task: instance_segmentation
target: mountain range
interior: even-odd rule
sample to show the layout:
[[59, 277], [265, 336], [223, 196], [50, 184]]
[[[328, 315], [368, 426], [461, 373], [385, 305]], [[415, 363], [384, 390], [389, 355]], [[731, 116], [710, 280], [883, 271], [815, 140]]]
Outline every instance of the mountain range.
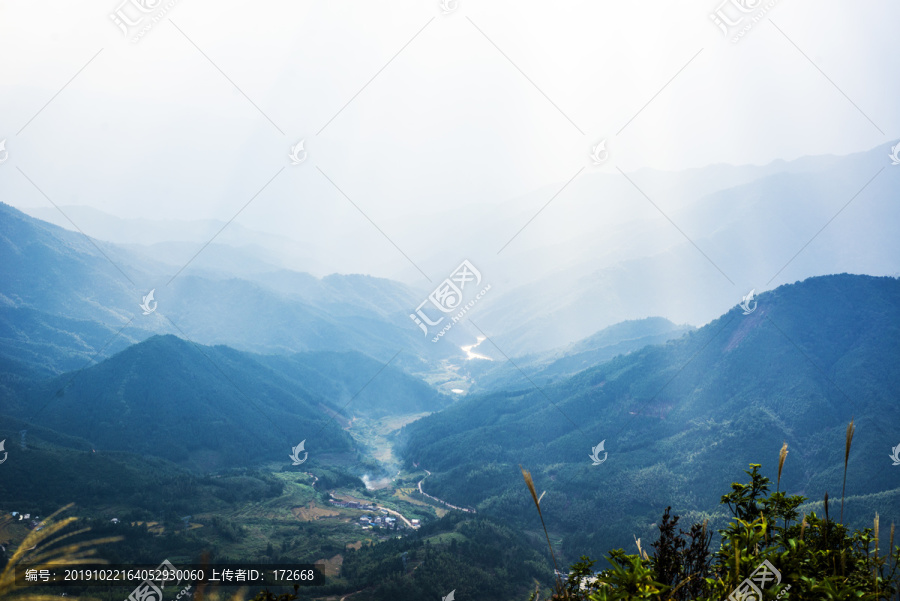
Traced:
[[[132, 316], [134, 300], [154, 288], [172, 320], [200, 344], [225, 344], [259, 352], [359, 349], [387, 360], [401, 345], [415, 347], [415, 354], [437, 361], [459, 353], [454, 347], [472, 343], [477, 335], [488, 335], [498, 349], [491, 357], [518, 356], [552, 351], [616, 323], [658, 315], [677, 323], [704, 324], [726, 311], [751, 290], [759, 292], [814, 276], [845, 272], [887, 276], [900, 273], [893, 258], [900, 254], [894, 226], [900, 218], [894, 199], [900, 190], [900, 172], [887, 161], [892, 142], [846, 156], [812, 156], [760, 166], [714, 165], [678, 172], [644, 169], [631, 172], [584, 171], [563, 189], [551, 187], [497, 204], [470, 203], [421, 216], [454, 233], [451, 247], [444, 247], [428, 228], [413, 228], [403, 246], [425, 250], [410, 257], [423, 270], [406, 283], [376, 278], [354, 283], [351, 275], [320, 279], [286, 270], [303, 264], [318, 274], [326, 261], [337, 261], [336, 271], [350, 273], [367, 262], [350, 244], [340, 256], [312, 259], [308, 250], [320, 234], [303, 225], [294, 242], [224, 221], [160, 221], [117, 218], [87, 207], [65, 206], [59, 209], [106, 243], [96, 243], [137, 283], [124, 305]], [[470, 315], [477, 328], [456, 329], [447, 334], [453, 345], [425, 343], [408, 316], [462, 259], [469, 259], [493, 287]], [[309, 326], [311, 338], [265, 330], [250, 337], [242, 328], [249, 316], [232, 295], [271, 305], [275, 319], [293, 319]], [[332, 314], [332, 290], [354, 290], [354, 301], [361, 301], [349, 315]], [[73, 225], [55, 208], [29, 208], [30, 213], [71, 229]], [[373, 329], [374, 342], [347, 329], [388, 322], [388, 330]], [[390, 221], [379, 224], [389, 232], [407, 228]], [[300, 307], [293, 302], [299, 288], [308, 289]], [[237, 279], [218, 296], [219, 280]], [[187, 263], [187, 270], [170, 285], [164, 284]], [[195, 329], [194, 320], [209, 317]], [[296, 285], [309, 280], [322, 285]], [[272, 290], [288, 297], [272, 298]], [[230, 319], [229, 329], [218, 325]], [[402, 270], [391, 264], [389, 273]]]
[[[215, 273], [206, 277], [162, 263], [114, 244], [107, 243], [34, 219], [0, 202], [0, 282], [0, 326], [4, 342], [58, 372], [74, 367], [70, 359], [83, 362], [95, 356], [107, 356], [155, 334], [173, 334], [200, 344], [225, 344], [244, 350], [268, 353], [286, 353], [316, 350], [359, 351], [386, 362], [401, 349], [414, 350], [399, 359], [417, 365], [413, 357], [460, 352], [445, 345], [427, 345], [407, 315], [416, 303], [414, 293], [396, 282], [359, 275], [334, 275], [319, 279], [306, 274], [279, 270], [255, 274], [253, 280]], [[150, 290], [154, 291], [155, 310], [145, 316], [139, 305]]]
[[[845, 157], [811, 157], [759, 167], [710, 166], [675, 175], [647, 170], [626, 174], [595, 174], [577, 179], [497, 257], [495, 249], [478, 264], [487, 279], [496, 273], [504, 275], [472, 320], [509, 357], [567, 345], [592, 332], [622, 321], [660, 314], [677, 323], [705, 324], [730, 308], [753, 288], [758, 293], [814, 276], [848, 272], [875, 275], [899, 275], [900, 240], [895, 234], [900, 210], [894, 199], [900, 194], [900, 170], [886, 160], [891, 143]], [[565, 203], [565, 210], [550, 211], [558, 203]]]

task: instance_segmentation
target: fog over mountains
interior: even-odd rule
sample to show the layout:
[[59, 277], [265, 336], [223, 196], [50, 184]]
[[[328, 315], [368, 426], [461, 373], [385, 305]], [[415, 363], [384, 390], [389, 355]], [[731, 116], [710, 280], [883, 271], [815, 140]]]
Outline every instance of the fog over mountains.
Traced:
[[[811, 157], [759, 167], [712, 166], [680, 172], [583, 173], [535, 217], [549, 190], [495, 206], [495, 219], [472, 220], [464, 210], [433, 214], [434, 222], [459, 232], [457, 256], [423, 257], [422, 264], [440, 266], [430, 273], [432, 285], [419, 278], [408, 285], [368, 278], [368, 291], [350, 293], [380, 320], [390, 319], [403, 343], [413, 343], [405, 316], [463, 259], [468, 258], [493, 286], [472, 319], [507, 354], [526, 354], [563, 346], [617, 322], [659, 315], [678, 323], [704, 324], [735, 304], [753, 288], [757, 293], [811, 276], [842, 272], [896, 275], [900, 244], [892, 226], [900, 221], [900, 209], [893, 200], [900, 192], [900, 176], [887, 160], [890, 143], [854, 155]], [[70, 218], [98, 240], [117, 242], [114, 254], [141, 290], [155, 288], [177, 313], [190, 303], [204, 304], [208, 310], [191, 314], [203, 323], [195, 329], [191, 320], [182, 323], [188, 334], [207, 337], [201, 341], [241, 345], [246, 335], [239, 332], [249, 313], [225, 315], [241, 309], [219, 307], [219, 299], [237, 297], [243, 305], [281, 301], [261, 299], [273, 290], [314, 303], [331, 302], [354, 287], [335, 286], [336, 278], [321, 280], [285, 273], [286, 266], [315, 274], [325, 262], [302, 243], [230, 223], [161, 221], [119, 219], [87, 207], [61, 207], [68, 218], [52, 207], [28, 210], [33, 215], [71, 229]], [[307, 340], [255, 335], [252, 350], [270, 349], [299, 350], [327, 347], [314, 327]], [[189, 275], [214, 280], [236, 277], [270, 291], [234, 289], [215, 291]], [[327, 256], [327, 264], [353, 274], [355, 250], [344, 257]], [[181, 289], [159, 287], [186, 264]], [[480, 333], [470, 326], [466, 333], [451, 334], [459, 345]], [[211, 336], [218, 321], [227, 321], [230, 334]], [[220, 229], [222, 233], [208, 246], [202, 245]], [[514, 236], [532, 217], [536, 221]], [[501, 356], [484, 346], [482, 352]]]

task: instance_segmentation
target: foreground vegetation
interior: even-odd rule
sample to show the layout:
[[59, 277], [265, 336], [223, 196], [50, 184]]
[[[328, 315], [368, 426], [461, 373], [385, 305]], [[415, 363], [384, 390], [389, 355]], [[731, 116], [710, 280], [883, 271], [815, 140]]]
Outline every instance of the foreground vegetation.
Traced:
[[[583, 555], [564, 576], [548, 531], [543, 532], [550, 555], [541, 558], [527, 534], [503, 525], [489, 516], [451, 512], [401, 536], [378, 537], [381, 541], [337, 546], [341, 558], [322, 586], [300, 588], [292, 592], [244, 590], [221, 597], [236, 601], [256, 596], [254, 601], [292, 601], [296, 599], [371, 601], [409, 601], [444, 598], [452, 591], [460, 601], [497, 601], [528, 598], [532, 601], [623, 601], [802, 600], [854, 600], [871, 601], [900, 599], [900, 545], [895, 546], [895, 525], [883, 528], [876, 513], [871, 527], [851, 530], [843, 521], [844, 487], [839, 506], [825, 494], [820, 515], [799, 495], [789, 495], [779, 489], [788, 448], [785, 442], [779, 456], [778, 477], [772, 493], [771, 480], [760, 473], [761, 464], [750, 464], [745, 483], [735, 482], [720, 503], [732, 515], [726, 526], [714, 533], [706, 520], [681, 530], [678, 518], [666, 508], [660, 521], [656, 540], [647, 544], [635, 539], [636, 554], [620, 548], [606, 553], [604, 569], [596, 570], [597, 560]], [[136, 551], [150, 563], [170, 555], [175, 540], [143, 528], [141, 537], [116, 535], [121, 530], [92, 519], [78, 522], [88, 527], [75, 529], [73, 517], [58, 521], [55, 513], [29, 532], [16, 550], [6, 549], [6, 563], [0, 553], [0, 600], [49, 601], [59, 593], [55, 590], [13, 588], [12, 569], [19, 564], [40, 564], [51, 569], [75, 563], [123, 562]], [[300, 551], [336, 542], [314, 539], [325, 532], [298, 527], [291, 535], [296, 541], [277, 550], [271, 543], [263, 556], [256, 558], [264, 563], [296, 561]], [[205, 527], [241, 541], [250, 534], [237, 515], [235, 523], [218, 517]], [[69, 597], [82, 592], [102, 601], [122, 599], [121, 590], [68, 590]], [[545, 513], [529, 472], [521, 470], [543, 526]], [[198, 563], [215, 559], [201, 542], [183, 558]], [[845, 477], [855, 427], [851, 421], [844, 446], [844, 473]], [[192, 591], [194, 601], [216, 601], [216, 591]], [[553, 591], [541, 590], [553, 577], [547, 559], [558, 569]], [[0, 531], [14, 524], [9, 517], [0, 520]], [[103, 544], [103, 560], [95, 546]], [[316, 556], [327, 549], [316, 548]]]
[[[617, 548], [606, 555], [607, 567], [597, 573], [594, 560], [584, 556], [571, 567], [567, 577], [558, 577], [552, 595], [536, 588], [529, 598], [580, 601], [646, 600], [651, 601], [722, 600], [737, 591], [754, 592], [747, 583], [750, 578], [764, 593], [762, 599], [875, 601], [897, 599], [900, 588], [900, 545], [894, 545], [894, 524], [882, 530], [877, 514], [870, 529], [850, 530], [841, 523], [835, 502], [825, 498], [823, 515], [799, 513], [806, 498], [771, 490], [771, 480], [760, 473], [760, 464], [750, 464], [747, 483], [732, 483], [730, 492], [720, 498], [733, 516], [713, 546], [714, 533], [703, 523], [692, 524], [687, 530], [679, 529], [679, 518], [666, 509], [659, 523], [659, 539], [643, 547], [638, 538], [634, 555]], [[451, 589], [461, 599], [525, 599], [522, 589], [529, 582], [546, 582], [547, 573], [540, 558], [518, 534], [483, 517], [474, 519], [456, 511], [408, 536], [348, 551], [339, 576], [323, 586], [277, 596], [280, 601], [302, 598], [340, 598], [351, 593], [355, 601], [399, 601], [444, 597]], [[49, 601], [51, 597], [12, 589], [11, 570], [18, 562], [38, 562], [53, 568], [76, 562], [100, 562], [95, 546], [119, 543], [112, 537], [88, 540], [84, 529], [64, 533], [72, 518], [58, 522], [51, 515], [42, 531], [33, 531], [13, 554], [0, 577], [0, 597], [30, 601]], [[235, 601], [252, 597], [255, 591], [246, 590], [224, 596]], [[256, 595], [256, 601], [275, 601], [276, 595], [266, 590]], [[524, 472], [539, 514], [542, 510], [528, 473]], [[756, 597], [736, 595], [732, 598], [759, 601]], [[205, 593], [197, 590], [193, 599], [202, 600]], [[107, 597], [95, 589], [90, 596]], [[217, 595], [205, 594], [206, 599], [213, 601]], [[498, 541], [505, 552], [497, 553]]]
[[[900, 598], [899, 546], [894, 545], [894, 524], [890, 525], [887, 545], [876, 513], [872, 528], [852, 531], [830, 516], [836, 510], [830, 506], [827, 492], [824, 501], [824, 515], [800, 515], [798, 509], [806, 499], [802, 496], [770, 491], [770, 479], [760, 474], [760, 464], [750, 464], [748, 484], [733, 483], [731, 492], [721, 497], [733, 516], [726, 528], [719, 530], [720, 540], [717, 550], [711, 551], [713, 533], [708, 531], [706, 523], [694, 524], [687, 530], [677, 529], [679, 518], [670, 516], [668, 507], [659, 524], [659, 538], [645, 550], [636, 539], [637, 554], [628, 554], [622, 549], [613, 550], [605, 557], [610, 566], [596, 574], [593, 567], [596, 561], [584, 556], [572, 566], [566, 579], [558, 578], [552, 599], [574, 601], [650, 600], [718, 600], [730, 598], [759, 601], [755, 588], [763, 592], [763, 599], [820, 600], [888, 600]], [[779, 465], [779, 481], [786, 454], [785, 444]], [[535, 495], [529, 474], [523, 470], [530, 490]], [[531, 596], [532, 601], [542, 598], [537, 589]], [[852, 423], [848, 433], [847, 451], [852, 437]], [[535, 503], [540, 514], [539, 498], [534, 496]]]

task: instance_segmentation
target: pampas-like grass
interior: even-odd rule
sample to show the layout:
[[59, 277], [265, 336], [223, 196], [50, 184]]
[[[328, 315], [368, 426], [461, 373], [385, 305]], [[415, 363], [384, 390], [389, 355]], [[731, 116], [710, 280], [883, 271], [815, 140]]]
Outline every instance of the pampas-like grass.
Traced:
[[845, 492], [847, 470], [848, 464], [849, 454], [855, 429], [854, 421], [852, 418], [846, 430], [845, 453], [845, 465], [842, 490], [841, 507], [840, 521], [843, 525], [844, 490]]
[[645, 561], [649, 561], [649, 557], [646, 552], [647, 551], [642, 550], [640, 542], [642, 540], [633, 535], [639, 554], [638, 552], [639, 557], [642, 557]]
[[873, 576], [876, 594], [877, 596], [878, 586], [878, 560], [880, 525], [879, 514], [876, 511], [874, 521], [874, 559]]
[[874, 521], [874, 534], [875, 548], [874, 550], [876, 562], [877, 562], [878, 553], [879, 547], [879, 535], [880, 531], [879, 529], [880, 525], [880, 521], [878, 513], [876, 511]]
[[[7, 601], [58, 601], [58, 595], [34, 594], [15, 589], [15, 571], [17, 566], [28, 565], [30, 569], [58, 571], [65, 566], [78, 565], [104, 565], [106, 561], [95, 556], [97, 546], [123, 540], [121, 536], [101, 538], [59, 546], [60, 541], [89, 531], [85, 528], [61, 533], [78, 518], [71, 517], [56, 521], [57, 516], [70, 508], [73, 504], [69, 504], [46, 518], [40, 523], [41, 529], [30, 531], [17, 549], [0, 575], [0, 599]], [[0, 525], [13, 522], [8, 516]]]
[[563, 588], [556, 560], [542, 514], [540, 503], [540, 499], [536, 492], [531, 474], [520, 465], [520, 469], [527, 486], [531, 494], [539, 515], [548, 545], [553, 563], [557, 582], [557, 588], [559, 593], [563, 593]]
[[776, 492], [780, 489], [780, 482], [782, 471], [788, 452], [788, 446], [786, 441], [785, 441], [779, 453], [779, 458], [777, 479], [777, 483]]

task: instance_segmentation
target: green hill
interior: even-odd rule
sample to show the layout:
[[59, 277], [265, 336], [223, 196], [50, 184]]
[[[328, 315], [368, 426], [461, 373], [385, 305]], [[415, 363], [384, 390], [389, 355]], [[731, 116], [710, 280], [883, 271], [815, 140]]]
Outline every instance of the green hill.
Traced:
[[90, 367], [49, 378], [30, 363], [4, 358], [5, 370], [18, 377], [7, 376], [7, 414], [90, 442], [96, 449], [126, 451], [159, 457], [204, 471], [268, 461], [287, 462], [291, 449], [303, 439], [314, 463], [316, 454], [356, 452], [351, 438], [341, 429], [352, 416], [376, 417], [436, 411], [449, 404], [450, 400], [409, 375], [359, 353], [303, 353], [285, 357], [257, 355], [222, 346], [210, 347], [195, 345], [174, 336], [155, 336]]
[[35, 384], [17, 405], [6, 411], [14, 417], [90, 441], [98, 450], [118, 450], [160, 457], [204, 471], [264, 461], [289, 462], [290, 449], [304, 439], [311, 456], [325, 452], [352, 452], [352, 440], [330, 416], [341, 410], [332, 400], [310, 393], [249, 355], [226, 347], [201, 347], [172, 336], [156, 336], [133, 346], [96, 365]]

